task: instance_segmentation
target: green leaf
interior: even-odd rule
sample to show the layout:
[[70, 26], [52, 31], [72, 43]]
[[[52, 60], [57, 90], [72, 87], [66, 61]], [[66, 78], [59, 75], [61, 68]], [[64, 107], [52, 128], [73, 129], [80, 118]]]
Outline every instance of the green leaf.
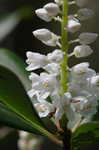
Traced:
[[26, 123], [26, 121], [19, 116], [14, 112], [10, 110], [7, 106], [1, 103], [0, 104], [0, 123], [4, 123], [3, 124], [8, 126], [14, 128], [21, 130], [28, 131], [29, 132], [33, 132], [33, 128]]
[[72, 144], [73, 150], [79, 150], [81, 146], [81, 144], [86, 144], [90, 143], [88, 144], [95, 143], [99, 143], [99, 122], [93, 122], [85, 124], [82, 125], [77, 129], [76, 130], [73, 134], [72, 137]]
[[33, 108], [29, 98], [26, 93], [26, 92], [23, 87], [21, 83], [15, 74], [10, 71], [7, 69], [3, 67], [0, 67], [0, 100], [10, 109], [22, 118], [29, 126], [33, 128], [32, 132], [34, 133], [41, 134], [47, 136], [56, 142], [58, 140], [53, 134], [48, 131], [47, 131], [42, 122], [35, 111], [35, 109]]
[[25, 71], [26, 65], [20, 58], [21, 57], [19, 57], [12, 52], [12, 51], [2, 48], [0, 48], [0, 66], [3, 66], [7, 68], [14, 73], [15, 73], [18, 78], [19, 78], [23, 85], [26, 90], [29, 90], [30, 88], [30, 82], [28, 78], [28, 74], [26, 70]]

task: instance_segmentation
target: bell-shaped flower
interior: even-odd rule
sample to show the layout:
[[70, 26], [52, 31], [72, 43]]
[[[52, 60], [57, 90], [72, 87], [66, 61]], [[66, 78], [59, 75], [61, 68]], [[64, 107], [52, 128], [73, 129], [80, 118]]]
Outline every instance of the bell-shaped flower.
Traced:
[[79, 9], [77, 15], [78, 13], [78, 18], [82, 21], [92, 18], [94, 15], [94, 11], [91, 9], [85, 8], [81, 8], [83, 9]]
[[52, 3], [45, 4], [47, 5], [44, 5], [44, 9], [47, 11], [50, 16], [56, 16], [59, 12], [60, 10], [58, 5], [54, 3], [50, 2]]
[[28, 71], [31, 71], [37, 69], [42, 68], [46, 65], [48, 64], [47, 57], [46, 56], [39, 53], [36, 53], [28, 51], [26, 54], [27, 58], [26, 62], [29, 66], [25, 69]]
[[49, 61], [49, 62], [58, 63], [59, 63], [63, 60], [64, 54], [62, 51], [62, 50], [57, 49], [55, 50], [51, 53], [48, 53], [47, 57]]
[[50, 46], [54, 46], [58, 45], [59, 41], [59, 38], [61, 38], [57, 35], [53, 33], [47, 29], [39, 29], [34, 31], [33, 30], [33, 35], [38, 39], [44, 43], [46, 45]]
[[55, 108], [54, 105], [48, 102], [43, 100], [42, 102], [35, 103], [34, 106], [36, 109], [38, 113], [41, 118], [49, 116], [50, 114], [55, 112]]
[[47, 22], [50, 22], [52, 20], [52, 16], [49, 15], [46, 9], [42, 8], [40, 8], [35, 11], [35, 12], [38, 17], [43, 20]]
[[80, 34], [78, 38], [79, 38], [79, 42], [82, 44], [90, 44], [94, 42], [98, 36], [98, 34], [96, 33], [84, 32]]
[[84, 62], [79, 64], [78, 64], [72, 67], [71, 70], [72, 78], [79, 78], [81, 81], [84, 77], [84, 79], [92, 77], [92, 76], [96, 75], [96, 72], [92, 69], [89, 68], [89, 63], [88, 62]]
[[78, 101], [77, 100], [79, 101], [77, 103], [73, 103], [72, 106], [75, 112], [80, 113], [81, 116], [85, 118], [88, 116], [93, 116], [97, 111], [96, 107], [97, 105], [97, 101], [93, 99], [95, 98], [93, 97], [92, 96], [89, 100], [88, 98], [79, 96], [80, 97], [74, 97], [74, 100]]
[[74, 49], [73, 54], [76, 55], [74, 56], [78, 58], [85, 57], [86, 57], [92, 54], [93, 52], [93, 51], [90, 46], [86, 45], [78, 45], [80, 46], [76, 46]]
[[[32, 83], [32, 88], [28, 93], [31, 97], [35, 95], [37, 91], [39, 94], [41, 99], [45, 99], [49, 96], [54, 94], [55, 92], [59, 90], [59, 83], [56, 78], [56, 74], [53, 74], [41, 73], [40, 76], [36, 74], [35, 76], [35, 73], [31, 73], [30, 77], [29, 78], [31, 79]], [[34, 83], [34, 79], [35, 80], [34, 77], [37, 79]]]
[[69, 16], [68, 22], [67, 29], [69, 32], [74, 33], [78, 31], [79, 31], [79, 30], [81, 26], [81, 25], [78, 19], [74, 18], [73, 16]]

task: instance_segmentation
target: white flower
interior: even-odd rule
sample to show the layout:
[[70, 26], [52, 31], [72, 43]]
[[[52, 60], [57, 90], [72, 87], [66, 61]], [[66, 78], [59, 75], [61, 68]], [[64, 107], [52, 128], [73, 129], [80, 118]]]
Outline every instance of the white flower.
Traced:
[[44, 67], [42, 68], [45, 70], [49, 73], [52, 74], [56, 74], [57, 76], [60, 72], [60, 65], [56, 63], [50, 63]]
[[44, 9], [47, 11], [50, 16], [56, 16], [59, 12], [60, 10], [58, 5], [54, 3], [49, 3], [45, 5], [44, 4]]
[[97, 76], [93, 76], [91, 79], [90, 77], [90, 84], [93, 86], [99, 87], [99, 75], [95, 75]]
[[83, 7], [87, 5], [88, 1], [89, 0], [75, 0], [77, 5], [80, 7]]
[[71, 72], [74, 78], [75, 77], [80, 77], [82, 81], [82, 79], [83, 75], [85, 78], [88, 78], [94, 75], [96, 75], [96, 72], [93, 70], [89, 68], [89, 63], [87, 62], [82, 63], [78, 64], [73, 67], [72, 66]]
[[63, 0], [54, 0], [56, 4], [57, 3], [60, 7], [61, 4], [62, 6]]
[[99, 75], [95, 75], [97, 76], [94, 76], [90, 78], [89, 77], [88, 83], [89, 81], [89, 88], [91, 92], [92, 94], [93, 92], [93, 95], [99, 99]]
[[51, 97], [53, 101], [53, 103], [56, 108], [55, 116], [55, 120], [60, 120], [62, 117], [64, 113], [66, 113], [70, 106], [69, 107], [72, 98], [71, 94], [68, 92], [63, 94], [65, 95], [62, 97], [58, 95], [58, 92], [57, 95], [54, 95]]
[[52, 114], [55, 110], [55, 106], [54, 108], [53, 104], [51, 104], [46, 101], [42, 101], [41, 103], [35, 103], [34, 106], [36, 109], [38, 113], [41, 118], [44, 117], [48, 117], [46, 116], [50, 115], [51, 112]]
[[53, 51], [53, 52], [48, 54], [47, 57], [49, 61], [50, 62], [59, 63], [63, 60], [64, 52], [63, 54], [62, 50], [57, 49]]
[[42, 99], [46, 99], [48, 96], [52, 95], [57, 91], [59, 90], [59, 84], [56, 78], [56, 75], [54, 74], [41, 73], [40, 76], [34, 73], [31, 73], [30, 77], [29, 77], [32, 81], [32, 88], [28, 93], [31, 97], [37, 94], [37, 92], [39, 93], [39, 97]]
[[97, 103], [96, 99], [95, 101], [93, 96], [92, 99], [90, 96], [89, 98], [91, 99], [85, 98], [87, 97], [77, 96], [79, 97], [75, 97], [74, 99], [75, 101], [75, 99], [79, 101], [77, 103], [73, 103], [72, 106], [75, 112], [77, 112], [81, 114], [81, 116], [86, 118], [87, 116], [91, 116], [95, 114], [97, 111], [96, 109]]
[[84, 32], [80, 34], [79, 37], [79, 42], [82, 44], [90, 44], [94, 42], [98, 36], [98, 35], [99, 34], [95, 33]]
[[40, 29], [33, 31], [33, 35], [38, 39], [42, 41], [45, 45], [52, 46], [56, 46], [60, 37], [55, 34], [51, 32], [47, 29]]
[[52, 16], [50, 16], [46, 10], [47, 9], [41, 8], [40, 8], [35, 11], [35, 12], [38, 17], [43, 20], [47, 22], [50, 22], [52, 20]]
[[41, 29], [40, 29], [33, 31], [33, 35], [38, 39], [42, 41], [47, 41], [52, 39], [52, 32], [51, 32], [47, 29], [43, 28]]
[[67, 28], [69, 32], [74, 33], [78, 31], [80, 29], [81, 25], [79, 21], [80, 20], [78, 20], [72, 16], [69, 16], [69, 18]]
[[89, 18], [93, 17], [94, 13], [94, 11], [90, 9], [86, 8], [81, 8], [83, 9], [79, 9], [77, 15], [78, 13], [78, 18], [83, 21], [84, 20], [91, 19]]
[[30, 71], [41, 68], [45, 69], [46, 71], [50, 73], [54, 73], [58, 74], [59, 72], [60, 67], [59, 64], [63, 59], [63, 52], [60, 50], [57, 49], [55, 50], [51, 53], [47, 53], [49, 54], [46, 56], [39, 53], [33, 52], [28, 51], [26, 54], [27, 58], [26, 62], [29, 66], [25, 69], [28, 71]]
[[86, 45], [78, 45], [80, 46], [76, 46], [74, 49], [73, 53], [77, 58], [86, 57], [92, 54], [93, 51], [90, 46]]
[[36, 53], [28, 51], [27, 54], [26, 52], [27, 58], [26, 63], [29, 65], [26, 69], [27, 71], [31, 71], [36, 69], [43, 68], [46, 64], [47, 66], [48, 60], [47, 62], [47, 57], [44, 55], [39, 54], [41, 53]]

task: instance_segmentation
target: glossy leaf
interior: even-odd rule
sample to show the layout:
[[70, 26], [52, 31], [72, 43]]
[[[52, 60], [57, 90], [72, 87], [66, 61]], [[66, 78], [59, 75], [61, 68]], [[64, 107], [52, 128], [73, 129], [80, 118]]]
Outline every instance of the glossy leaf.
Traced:
[[32, 132], [33, 132], [33, 128], [28, 125], [25, 121], [24, 119], [23, 119], [14, 112], [9, 109], [8, 108], [7, 106], [1, 103], [0, 104], [0, 123], [4, 123], [3, 124], [11, 127], [14, 128], [21, 130]]
[[73, 134], [72, 137], [72, 144], [73, 150], [79, 150], [81, 146], [81, 144], [86, 144], [84, 143], [88, 144], [89, 142], [89, 144], [94, 143], [99, 143], [99, 122], [91, 122], [93, 123], [89, 123], [81, 125]]

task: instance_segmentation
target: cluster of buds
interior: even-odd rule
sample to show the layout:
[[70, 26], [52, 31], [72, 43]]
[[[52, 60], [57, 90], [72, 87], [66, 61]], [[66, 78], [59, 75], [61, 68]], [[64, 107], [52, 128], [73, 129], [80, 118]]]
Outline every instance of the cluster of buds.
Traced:
[[[53, 120], [60, 120], [65, 113], [68, 120], [67, 127], [73, 131], [75, 128], [81, 124], [91, 121], [93, 116], [97, 111], [96, 107], [98, 103], [99, 93], [99, 74], [94, 71], [93, 69], [89, 68], [89, 63], [85, 62], [78, 64], [72, 67], [68, 67], [68, 87], [67, 91], [63, 94], [60, 93], [61, 86], [60, 78], [61, 68], [61, 64], [64, 58], [64, 53], [61, 48], [61, 36], [57, 35], [58, 34], [53, 33], [47, 29], [43, 28], [44, 29], [40, 29], [33, 31], [33, 35], [42, 42], [48, 46], [55, 47], [54, 51], [47, 54], [48, 55], [43, 55], [39, 53], [31, 52], [29, 51], [26, 53], [27, 57], [26, 63], [28, 64], [27, 71], [31, 71], [29, 78], [32, 84], [32, 88], [28, 91], [28, 95], [29, 95], [40, 117], [47, 117], [45, 116], [53, 117]], [[68, 15], [68, 22], [65, 29], [72, 34], [80, 30], [81, 26], [80, 20], [83, 21], [91, 18], [94, 14], [93, 10], [89, 9], [90, 8], [85, 8], [87, 0], [77, 0], [68, 2], [68, 6], [74, 4], [80, 7], [76, 15]], [[93, 51], [89, 44], [93, 43], [96, 39], [98, 37], [97, 33], [84, 32], [79, 35], [77, 39], [67, 42], [70, 44], [77, 42], [80, 45], [75, 46], [72, 53], [67, 54], [68, 58], [74, 55], [77, 58], [86, 57], [90, 55]], [[48, 3], [42, 8], [36, 10], [35, 12], [37, 16], [47, 22], [52, 21], [52, 19], [62, 22], [61, 13], [61, 5], [63, 4], [63, 0], [54, 0], [54, 2]], [[33, 72], [34, 70], [42, 68], [44, 70], [39, 75]]]

